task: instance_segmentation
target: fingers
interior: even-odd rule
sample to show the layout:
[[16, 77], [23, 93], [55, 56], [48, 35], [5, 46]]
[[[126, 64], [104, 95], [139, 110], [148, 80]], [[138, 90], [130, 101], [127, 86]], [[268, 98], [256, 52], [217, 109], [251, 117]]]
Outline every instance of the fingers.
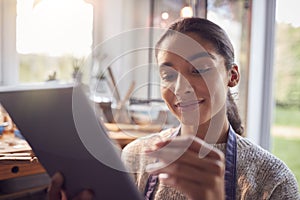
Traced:
[[[202, 140], [194, 137], [182, 137], [177, 139], [172, 140], [172, 142], [168, 141], [162, 142], [157, 143], [158, 148], [163, 147], [155, 151], [148, 152], [147, 156], [158, 158], [159, 163], [151, 164], [147, 166], [146, 170], [151, 173], [158, 173], [158, 170], [162, 168], [166, 168], [174, 163], [179, 166], [182, 165], [188, 165], [189, 167], [204, 171], [207, 173], [217, 175], [222, 177], [225, 172], [225, 160], [224, 156], [222, 152], [214, 148], [210, 145], [206, 143]], [[197, 150], [201, 153], [205, 152], [205, 155], [206, 156], [199, 156]]]
[[217, 178], [214, 181], [214, 182], [213, 186], [203, 183], [205, 184], [201, 184], [182, 178], [177, 178], [176, 176], [168, 175], [163, 174], [159, 176], [160, 181], [162, 184], [172, 186], [177, 188], [187, 195], [191, 200], [198, 199], [223, 199], [224, 195], [224, 182], [222, 178], [221, 179]]
[[[191, 199], [222, 199], [224, 195], [224, 185], [225, 163], [219, 160], [215, 160], [207, 158], [201, 159], [197, 157], [193, 159], [197, 162], [189, 162], [190, 158], [188, 158], [188, 154], [196, 154], [190, 151], [185, 153], [177, 160], [168, 165], [162, 166], [164, 167], [159, 166], [160, 163], [154, 165], [154, 167], [150, 173], [153, 174], [158, 174], [159, 179], [161, 183], [167, 185], [172, 186], [177, 188], [187, 195]], [[149, 164], [146, 168], [149, 169]]]
[[[222, 163], [226, 163], [225, 162], [224, 154], [220, 151], [214, 148], [210, 145], [206, 143], [202, 140], [198, 138], [192, 137], [183, 137], [177, 138], [172, 140], [172, 142], [168, 141], [162, 142], [157, 143], [157, 148], [155, 151], [147, 152], [147, 156], [152, 157], [158, 158], [158, 160], [162, 162], [161, 165], [155, 166], [160, 168], [165, 167], [170, 163], [175, 162], [190, 165], [199, 169], [208, 170], [208, 172], [215, 173], [221, 175], [224, 170]], [[165, 163], [165, 165], [162, 164]]]
[[57, 172], [52, 176], [51, 183], [48, 190], [48, 199], [51, 200], [58, 200], [62, 199], [62, 195], [61, 192], [64, 180], [64, 179], [61, 173]]
[[166, 185], [174, 186], [186, 194], [192, 199], [201, 199], [205, 199], [209, 196], [214, 197], [208, 199], [220, 199], [224, 196], [224, 191], [225, 158], [223, 153], [212, 146], [206, 143], [202, 140], [195, 137], [179, 137], [170, 141], [171, 140], [156, 143], [157, 149], [148, 153], [148, 156], [158, 158], [159, 162], [147, 166], [146, 169], [149, 173], [158, 175], [161, 182]]
[[216, 182], [216, 178], [222, 177], [223, 179], [224, 175], [224, 168], [225, 168], [224, 164], [220, 163], [218, 167], [218, 172], [213, 172], [209, 171], [209, 169], [204, 170], [190, 165], [186, 165], [176, 162], [174, 162], [166, 167], [157, 169], [156, 169], [150, 173], [153, 174], [158, 174], [158, 175], [163, 177], [167, 176], [168, 180], [172, 180], [174, 184], [180, 180], [184, 179], [188, 181], [193, 182], [197, 184], [204, 184], [208, 186], [214, 186], [215, 182]]
[[[51, 183], [48, 189], [48, 200], [67, 200], [67, 198], [66, 194], [62, 189], [64, 181], [64, 178], [62, 174], [58, 172], [52, 176]], [[92, 190], [90, 190], [86, 189], [82, 191], [71, 200], [92, 200], [94, 196], [94, 194]]]
[[189, 149], [197, 153], [198, 151], [198, 156], [201, 158], [208, 156], [209, 158], [214, 159], [220, 160], [223, 161], [225, 160], [224, 154], [219, 150], [213, 147], [212, 145], [208, 144], [204, 141], [197, 137], [194, 137], [189, 139], [193, 139], [193, 141]]
[[[163, 150], [165, 151], [156, 152], [152, 155], [159, 158], [159, 162], [158, 163], [150, 164], [147, 166], [146, 170], [151, 173], [158, 173], [159, 169], [168, 167], [176, 164], [176, 165], [180, 166], [178, 168], [182, 165], [186, 165], [190, 167], [191, 169], [195, 169], [205, 171], [206, 173], [213, 174], [220, 176], [222, 176], [225, 172], [225, 162], [219, 160], [207, 158], [204, 158], [200, 159], [194, 152], [188, 151], [187, 151], [177, 159], [175, 159], [175, 156], [169, 151]], [[189, 170], [187, 172], [190, 174]]]
[[86, 189], [82, 191], [77, 195], [76, 196], [76, 197], [72, 199], [74, 200], [92, 200], [94, 196], [94, 194], [92, 190], [88, 190]]
[[188, 149], [193, 152], [197, 153], [200, 158], [207, 157], [214, 159], [223, 160], [224, 160], [224, 156], [222, 152], [216, 149], [214, 149], [212, 145], [208, 144], [199, 138], [194, 136], [182, 136], [176, 138], [172, 140], [169, 140], [156, 143], [157, 148], [156, 150], [164, 148], [162, 149], [168, 148], [176, 150], [181, 149]]

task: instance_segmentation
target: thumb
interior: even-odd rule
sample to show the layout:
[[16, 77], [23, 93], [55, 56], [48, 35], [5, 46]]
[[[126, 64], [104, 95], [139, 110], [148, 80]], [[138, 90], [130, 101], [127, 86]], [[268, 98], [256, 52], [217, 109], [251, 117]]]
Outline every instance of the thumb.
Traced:
[[94, 192], [92, 190], [86, 189], [82, 191], [74, 198], [72, 199], [74, 200], [92, 200], [94, 197]]
[[64, 179], [61, 173], [58, 172], [54, 174], [51, 179], [51, 183], [48, 189], [48, 200], [60, 200], [62, 196], [61, 197], [61, 192], [64, 180]]

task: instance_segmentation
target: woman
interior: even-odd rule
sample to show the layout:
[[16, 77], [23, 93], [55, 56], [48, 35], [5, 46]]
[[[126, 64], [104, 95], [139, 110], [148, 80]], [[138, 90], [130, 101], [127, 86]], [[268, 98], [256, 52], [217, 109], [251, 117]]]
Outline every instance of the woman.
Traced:
[[136, 183], [140, 191], [144, 193], [146, 199], [248, 199], [300, 199], [296, 181], [294, 176], [285, 164], [266, 151], [240, 136], [243, 130], [236, 106], [230, 93], [229, 88], [237, 85], [239, 81], [239, 72], [238, 67], [234, 62], [234, 50], [225, 32], [217, 25], [205, 19], [195, 18], [186, 18], [173, 23], [157, 43], [156, 56], [160, 71], [162, 87], [161, 92], [163, 98], [170, 110], [178, 119], [181, 123], [180, 130], [168, 130], [156, 135], [139, 139], [126, 146], [123, 152], [123, 159], [129, 168], [133, 170]]
[[[138, 139], [126, 146], [121, 157], [132, 173], [139, 190], [145, 195], [145, 199], [165, 200], [172, 199], [203, 199], [207, 200], [238, 199], [299, 199], [299, 194], [295, 177], [284, 163], [266, 151], [240, 136], [244, 131], [234, 102], [229, 89], [237, 85], [240, 77], [238, 67], [234, 62], [234, 53], [232, 45], [224, 30], [215, 24], [205, 19], [195, 18], [185, 18], [173, 23], [157, 43], [156, 50], [156, 56], [160, 71], [162, 97], [172, 113], [176, 116], [181, 123], [180, 128], [164, 130], [160, 133]], [[49, 193], [54, 199], [60, 196], [59, 192], [63, 181], [61, 177], [56, 175]], [[91, 198], [91, 193], [86, 192], [87, 199]]]

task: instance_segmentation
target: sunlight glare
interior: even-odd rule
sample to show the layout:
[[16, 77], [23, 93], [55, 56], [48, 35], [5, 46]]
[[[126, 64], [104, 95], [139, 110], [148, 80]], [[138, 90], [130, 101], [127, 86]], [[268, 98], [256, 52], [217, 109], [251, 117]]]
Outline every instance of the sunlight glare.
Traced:
[[85, 56], [90, 52], [92, 43], [93, 13], [92, 5], [86, 3], [82, 0], [40, 0], [33, 8], [33, 0], [18, 0], [17, 21], [17, 49], [18, 53], [27, 54], [31, 53], [38, 54], [44, 54], [52, 56], [59, 56], [65, 54], [69, 54], [77, 56]]
[[298, 10], [299, 10], [300, 5], [300, 1], [298, 0], [277, 0], [276, 13], [276, 20], [279, 22], [287, 23], [290, 24], [295, 27], [300, 27], [300, 14]]

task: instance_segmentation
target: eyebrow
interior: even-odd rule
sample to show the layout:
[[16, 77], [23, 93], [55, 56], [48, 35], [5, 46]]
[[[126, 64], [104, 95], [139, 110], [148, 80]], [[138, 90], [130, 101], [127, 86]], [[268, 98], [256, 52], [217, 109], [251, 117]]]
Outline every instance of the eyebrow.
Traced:
[[171, 67], [174, 65], [170, 62], [165, 62], [159, 65], [160, 69], [162, 67]]
[[208, 52], [204, 51], [205, 52], [200, 52], [191, 56], [187, 58], [187, 61], [190, 62], [198, 58], [205, 57], [209, 57], [215, 60], [216, 58], [215, 56]]

